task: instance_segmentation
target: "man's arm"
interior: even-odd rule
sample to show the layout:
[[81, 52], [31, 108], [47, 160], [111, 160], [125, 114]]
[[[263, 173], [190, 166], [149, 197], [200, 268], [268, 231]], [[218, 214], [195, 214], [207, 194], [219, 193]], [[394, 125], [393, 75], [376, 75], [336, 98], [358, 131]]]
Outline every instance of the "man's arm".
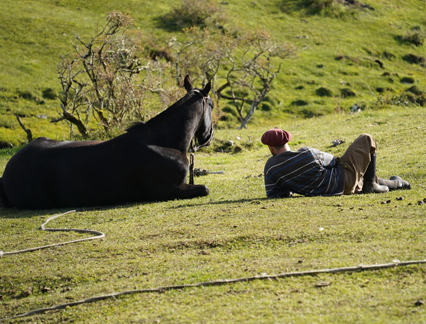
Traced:
[[265, 186], [266, 194], [268, 198], [281, 198], [288, 197], [292, 196], [293, 193], [282, 184], [279, 183], [275, 177], [270, 178], [272, 177], [265, 176], [264, 180], [265, 182]]
[[267, 193], [267, 197], [270, 198], [285, 198], [290, 197], [294, 194], [292, 192], [283, 188], [279, 188], [281, 189], [270, 191], [272, 192]]
[[329, 153], [323, 152], [317, 149], [312, 149], [313, 155], [314, 153], [316, 157], [321, 164], [326, 168], [330, 168], [335, 166], [336, 164], [336, 160], [333, 155]]

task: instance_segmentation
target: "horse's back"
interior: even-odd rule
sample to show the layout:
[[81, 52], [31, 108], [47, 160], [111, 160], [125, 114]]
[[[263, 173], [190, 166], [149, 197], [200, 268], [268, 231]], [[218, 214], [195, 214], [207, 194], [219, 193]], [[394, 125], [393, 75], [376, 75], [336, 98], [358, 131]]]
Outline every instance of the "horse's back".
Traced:
[[[57, 205], [56, 202], [61, 200], [61, 195], [64, 188], [68, 188], [73, 182], [71, 178], [78, 182], [80, 176], [84, 166], [79, 161], [89, 157], [77, 147], [85, 148], [86, 153], [90, 151], [90, 145], [95, 145], [95, 142], [60, 142], [44, 138], [38, 138], [28, 144], [15, 154], [7, 164], [2, 178], [4, 194], [11, 205], [23, 208], [45, 208]], [[68, 173], [68, 177], [63, 176]]]
[[184, 182], [187, 174], [187, 164], [186, 155], [178, 151], [160, 147], [147, 145], [141, 141], [133, 140], [131, 136], [122, 136], [106, 142], [59, 142], [44, 138], [39, 138], [30, 143], [13, 156], [7, 165], [3, 177], [3, 190], [9, 204], [22, 208], [44, 208], [74, 206], [90, 206], [111, 204], [145, 200], [168, 199], [172, 188]]

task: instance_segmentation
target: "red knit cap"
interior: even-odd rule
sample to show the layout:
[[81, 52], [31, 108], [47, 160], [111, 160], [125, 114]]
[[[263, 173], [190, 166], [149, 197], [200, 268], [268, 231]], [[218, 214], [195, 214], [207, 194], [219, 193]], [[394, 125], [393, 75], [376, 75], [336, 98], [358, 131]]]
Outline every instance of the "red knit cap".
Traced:
[[266, 145], [273, 146], [282, 146], [289, 142], [292, 138], [292, 135], [288, 132], [281, 129], [275, 128], [270, 130], [269, 130], [262, 135], [261, 142]]

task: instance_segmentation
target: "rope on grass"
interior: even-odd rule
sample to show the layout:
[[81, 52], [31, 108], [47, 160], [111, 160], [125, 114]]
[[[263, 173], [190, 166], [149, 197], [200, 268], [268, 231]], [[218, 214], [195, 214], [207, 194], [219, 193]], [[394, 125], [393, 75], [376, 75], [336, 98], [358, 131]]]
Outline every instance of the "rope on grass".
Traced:
[[[202, 282], [191, 284], [174, 285], [155, 288], [132, 290], [97, 296], [86, 299], [44, 308], [36, 309], [13, 317], [0, 319], [0, 322], [7, 320], [15, 319], [67, 308], [82, 304], [95, 302], [103, 300], [131, 294], [150, 293], [162, 293], [169, 290], [181, 290], [187, 288], [204, 287], [224, 285], [240, 282], [248, 282], [256, 280], [274, 279], [303, 276], [310, 276], [327, 273], [336, 273], [374, 270], [419, 264], [425, 264], [426, 260], [401, 261], [395, 260], [390, 263], [374, 265], [362, 265], [351, 267], [347, 267], [326, 269], [292, 272], [283, 273], [272, 275], [263, 275], [230, 279], [223, 279], [212, 281]], [[55, 219], [77, 211], [74, 210], [55, 215], [49, 218], [40, 226], [40, 230], [47, 231], [71, 231], [83, 233], [90, 233], [98, 236], [59, 243], [15, 251], [7, 252], [0, 251], [0, 256], [29, 252], [62, 245], [84, 241], [98, 239], [106, 236], [104, 233], [95, 230], [79, 229], [63, 229], [45, 228], [46, 224]]]
[[148, 289], [131, 290], [97, 296], [82, 300], [34, 310], [9, 318], [0, 319], [1, 321], [25, 317], [33, 315], [45, 313], [49, 311], [53, 311], [75, 306], [82, 304], [95, 302], [103, 300], [131, 294], [152, 293], [162, 293], [169, 290], [181, 290], [186, 288], [203, 287], [225, 285], [240, 282], [248, 282], [256, 280], [275, 279], [302, 276], [309, 276], [327, 273], [354, 272], [358, 271], [375, 270], [426, 263], [426, 260], [414, 260], [410, 261], [395, 261], [391, 263], [372, 265], [361, 265], [353, 267], [347, 267], [326, 269], [284, 273], [272, 275], [264, 275], [231, 279], [224, 279], [213, 281], [202, 282], [191, 284], [174, 285]]
[[95, 234], [96, 236], [75, 240], [48, 245], [30, 248], [22, 250], [13, 251], [7, 252], [0, 251], [0, 257], [7, 255], [19, 254], [20, 253], [31, 252], [52, 247], [58, 246], [85, 241], [97, 239], [105, 237], [104, 233], [98, 231], [85, 229], [77, 229], [69, 228], [71, 229], [63, 228], [45, 228], [45, 226], [51, 221], [57, 218], [76, 212], [76, 210], [72, 210], [66, 212], [49, 217], [40, 227], [39, 229], [43, 231], [71, 231], [81, 233], [86, 233]]

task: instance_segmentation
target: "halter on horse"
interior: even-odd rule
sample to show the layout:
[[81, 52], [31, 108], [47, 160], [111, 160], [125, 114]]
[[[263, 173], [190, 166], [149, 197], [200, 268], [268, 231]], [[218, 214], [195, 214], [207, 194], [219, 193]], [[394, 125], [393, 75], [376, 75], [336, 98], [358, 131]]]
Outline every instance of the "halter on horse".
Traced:
[[208, 94], [211, 88], [210, 82], [202, 89], [193, 89], [189, 77], [185, 77], [184, 83], [187, 94], [173, 105], [146, 123], [139, 123], [133, 126], [124, 134], [105, 142], [94, 141], [60, 142], [45, 138], [39, 138], [28, 144], [12, 157], [6, 166], [3, 176], [0, 180], [0, 201], [5, 206], [15, 206], [21, 208], [35, 209], [108, 205], [151, 200], [161, 200], [191, 198], [208, 195], [208, 188], [203, 185], [195, 185], [187, 184], [188, 166], [187, 151], [193, 138], [197, 139], [199, 148], [210, 144], [213, 135], [212, 120], [213, 103]]

